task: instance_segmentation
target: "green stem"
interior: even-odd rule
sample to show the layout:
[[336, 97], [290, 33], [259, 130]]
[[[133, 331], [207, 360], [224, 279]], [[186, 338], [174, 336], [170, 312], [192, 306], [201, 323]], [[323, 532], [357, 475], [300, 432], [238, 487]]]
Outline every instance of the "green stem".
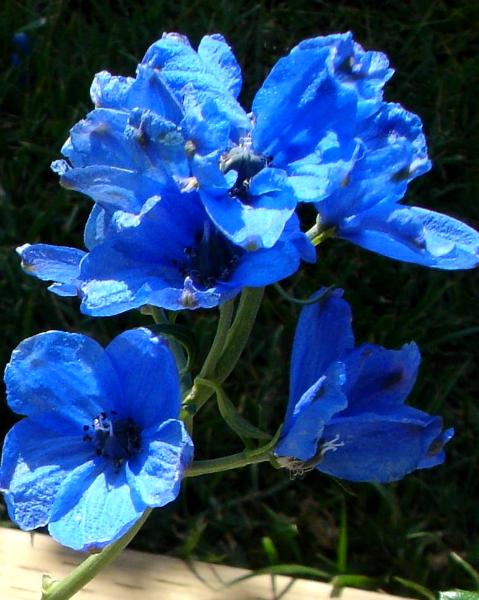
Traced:
[[321, 229], [320, 225], [317, 223], [308, 230], [305, 234], [310, 240], [314, 246], [318, 246], [330, 237], [334, 237], [335, 233], [335, 228], [331, 227], [327, 229]]
[[189, 469], [185, 471], [183, 477], [193, 477], [235, 469], [250, 465], [274, 460], [274, 456], [272, 453], [280, 437], [282, 426], [281, 426], [270, 441], [266, 444], [258, 448], [250, 450], [245, 450], [236, 454], [209, 460], [195, 461], [192, 463]]
[[249, 456], [247, 452], [245, 451], [236, 454], [220, 458], [201, 461], [194, 461], [189, 469], [185, 472], [184, 477], [194, 477], [202, 475], [220, 472], [240, 468], [252, 464], [270, 461], [269, 453], [256, 456]]
[[[229, 330], [222, 329], [218, 346], [222, 344], [221, 355], [215, 350], [215, 354], [209, 363], [208, 369], [212, 372], [206, 373], [204, 367], [200, 373], [200, 378], [214, 380], [220, 384], [227, 378], [234, 368], [247, 342], [254, 324], [264, 293], [264, 288], [245, 288], [242, 293], [234, 320]], [[197, 412], [215, 392], [211, 387], [194, 384], [184, 401], [184, 405], [191, 405]]]
[[209, 352], [201, 369], [199, 376], [208, 379], [214, 372], [217, 363], [223, 350], [227, 337], [229, 328], [232, 320], [234, 309], [234, 301], [232, 300], [221, 305], [220, 306], [220, 316], [218, 322], [216, 333]]
[[84, 587], [89, 582], [104, 568], [113, 561], [135, 536], [150, 514], [152, 509], [148, 508], [142, 516], [126, 534], [117, 541], [103, 549], [100, 553], [89, 556], [68, 575], [62, 580], [53, 582], [44, 575], [44, 581], [41, 600], [67, 600]]
[[334, 286], [330, 286], [326, 288], [319, 294], [313, 294], [313, 296], [308, 299], [299, 299], [294, 297], [289, 294], [278, 284], [274, 284], [274, 287], [283, 298], [294, 304], [305, 306], [317, 303], [322, 297], [333, 289]]
[[[183, 394], [191, 385], [191, 376], [187, 369], [189, 361], [186, 356], [185, 350], [181, 343], [172, 336], [168, 336], [170, 347], [174, 355], [178, 370], [180, 372], [181, 378], [180, 384]], [[150, 305], [142, 310], [143, 314], [150, 314], [156, 325], [166, 324], [170, 325], [171, 323], [163, 309]]]
[[264, 293], [264, 288], [245, 288], [242, 292], [237, 312], [233, 323], [227, 335], [222, 355], [217, 365], [214, 379], [221, 384], [229, 375], [233, 370], [237, 363], [245, 347], [250, 335], [259, 310]]

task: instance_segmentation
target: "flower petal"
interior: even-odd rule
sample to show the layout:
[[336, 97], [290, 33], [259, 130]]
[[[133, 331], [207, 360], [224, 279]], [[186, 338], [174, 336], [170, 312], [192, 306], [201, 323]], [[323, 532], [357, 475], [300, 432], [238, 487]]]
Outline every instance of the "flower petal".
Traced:
[[[296, 46], [289, 55], [277, 62], [254, 98], [252, 110], [255, 121], [253, 133], [253, 145], [256, 151], [267, 156], [273, 156], [273, 166], [283, 168], [289, 163], [304, 157], [312, 152], [321, 138], [333, 129], [342, 138], [352, 138], [357, 104], [357, 94], [352, 90], [339, 84], [328, 72], [326, 64], [331, 48], [325, 47], [300, 50]], [[318, 118], [311, 117], [318, 114]]]
[[397, 405], [403, 404], [415, 384], [420, 360], [420, 354], [417, 345], [413, 342], [403, 346], [400, 350], [390, 350], [371, 344], [364, 344], [355, 349], [343, 358], [347, 371], [347, 378], [345, 389], [348, 399], [348, 407], [344, 414], [349, 416], [363, 412], [373, 412]]
[[145, 446], [143, 452], [128, 462], [126, 469], [126, 475], [130, 486], [141, 496], [142, 500], [147, 506], [156, 507], [163, 506], [175, 499], [178, 495], [183, 472], [190, 464], [193, 456], [193, 444], [181, 421], [172, 419], [163, 423], [158, 427], [152, 427], [142, 433], [142, 442]]
[[171, 418], [177, 418], [180, 410], [180, 391], [177, 366], [173, 355], [165, 339], [153, 334], [149, 329], [139, 328], [124, 332], [118, 336], [107, 346], [106, 351], [117, 373], [123, 391], [123, 395], [116, 404], [119, 414], [132, 417], [141, 429], [151, 426]]
[[338, 228], [338, 236], [351, 241], [362, 247], [399, 260], [436, 268], [451, 270], [473, 268], [479, 264], [479, 232], [452, 217], [417, 207], [398, 207], [394, 204], [382, 203], [373, 208], [347, 220]]
[[111, 465], [105, 468], [105, 462], [90, 461], [73, 470], [64, 481], [55, 500], [48, 528], [52, 537], [60, 543], [77, 551], [91, 551], [98, 550], [120, 538], [140, 518], [146, 507], [130, 488], [126, 479], [125, 468], [116, 473]]
[[[306, 390], [324, 374], [331, 363], [340, 360], [345, 351], [351, 349], [355, 343], [351, 323], [352, 319], [351, 310], [348, 303], [342, 299], [343, 291], [338, 289], [329, 292], [317, 302], [303, 308], [296, 329], [293, 345], [291, 364], [290, 403], [294, 404], [299, 400]], [[320, 290], [317, 294], [321, 295], [324, 290]], [[287, 419], [291, 409], [288, 407]]]
[[290, 400], [281, 438], [275, 449], [275, 455], [290, 457], [298, 460], [305, 461], [313, 457], [318, 449], [318, 443], [322, 435], [324, 428], [333, 416], [347, 406], [347, 399], [342, 389], [345, 379], [344, 364], [335, 361], [328, 368], [325, 374], [318, 379], [302, 396], [296, 404]]
[[252, 178], [248, 193], [248, 202], [244, 203], [236, 196], [228, 196], [227, 192], [221, 196], [200, 188], [200, 196], [209, 215], [221, 232], [236, 244], [248, 249], [271, 248], [279, 239], [287, 222], [291, 217], [296, 207], [296, 200], [284, 172], [278, 169], [265, 168]]
[[40, 424], [45, 423], [61, 433], [66, 422], [77, 429], [88, 423], [102, 411], [112, 408], [116, 399], [122, 397], [117, 376], [105, 351], [96, 341], [84, 335], [57, 331], [48, 331], [23, 340], [14, 351], [5, 372], [5, 381], [7, 388], [7, 401], [11, 409], [15, 412], [35, 418]]
[[240, 67], [230, 47], [226, 42], [223, 36], [219, 34], [208, 35], [203, 37], [198, 47], [198, 56], [213, 70], [214, 68], [217, 77], [236, 99], [241, 90], [242, 82], [242, 76]]
[[86, 253], [75, 248], [66, 247], [43, 244], [25, 244], [17, 249], [17, 252], [21, 258], [23, 271], [44, 281], [53, 281], [58, 284], [61, 284], [61, 293], [58, 287], [52, 287], [51, 291], [64, 296], [76, 296], [78, 291], [78, 280], [80, 269], [80, 263]]
[[[320, 471], [337, 477], [353, 481], [388, 482], [398, 480], [418, 468], [433, 466], [441, 461], [440, 453], [443, 441], [441, 437], [442, 420], [410, 407], [402, 406], [389, 411], [383, 411], [379, 414], [371, 413], [363, 413], [348, 417], [335, 417], [325, 428], [323, 438], [325, 444], [334, 440], [334, 447], [329, 451], [325, 452], [321, 461], [316, 467]], [[438, 459], [432, 465], [424, 462], [434, 454]], [[441, 448], [436, 444], [441, 439]]]
[[217, 61], [211, 61], [209, 56], [202, 56], [195, 52], [186, 37], [175, 33], [167, 33], [147, 50], [142, 62], [152, 68], [160, 70], [162, 77], [181, 103], [186, 86], [190, 84], [195, 88], [201, 103], [205, 102], [210, 98], [221, 100], [221, 110], [224, 115], [231, 123], [237, 140], [249, 130], [250, 124], [247, 116], [231, 92], [231, 80], [224, 79], [223, 72], [219, 72]]
[[28, 530], [47, 525], [55, 497], [59, 488], [71, 470], [88, 460], [92, 453], [91, 447], [82, 440], [82, 432], [69, 432], [63, 435], [58, 432], [47, 429], [30, 419], [24, 419], [15, 425], [8, 433], [4, 442], [0, 474], [0, 489], [4, 491], [10, 518], [22, 529]]

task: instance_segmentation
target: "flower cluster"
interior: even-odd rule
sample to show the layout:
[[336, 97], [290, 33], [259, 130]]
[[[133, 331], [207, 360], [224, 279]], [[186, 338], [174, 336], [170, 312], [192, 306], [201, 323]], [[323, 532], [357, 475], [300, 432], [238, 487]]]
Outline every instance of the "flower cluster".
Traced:
[[132, 79], [100, 72], [90, 88], [95, 109], [74, 126], [62, 150], [65, 159], [52, 163], [63, 186], [87, 194], [94, 202], [84, 235], [86, 251], [39, 244], [18, 248], [25, 272], [55, 283], [49, 288], [57, 294], [80, 296], [82, 312], [95, 316], [112, 315], [147, 304], [174, 310], [214, 307], [232, 298], [244, 287], [259, 287], [276, 282], [296, 272], [302, 260], [315, 262], [314, 247], [301, 229], [295, 211], [299, 203], [312, 203], [318, 211], [316, 234], [325, 231], [387, 256], [441, 269], [468, 269], [479, 263], [479, 234], [456, 219], [427, 210], [399, 204], [411, 180], [430, 169], [420, 118], [399, 106], [382, 100], [383, 87], [393, 72], [384, 53], [365, 51], [348, 33], [304, 40], [276, 64], [253, 100], [252, 112], [248, 115], [236, 100], [241, 88], [241, 71], [228, 45], [220, 35], [205, 36], [195, 52], [184, 35], [166, 34], [149, 48]]
[[[148, 49], [133, 78], [97, 73], [90, 90], [95, 109], [72, 128], [59, 160], [52, 165], [63, 186], [87, 194], [94, 202], [84, 232], [85, 249], [27, 243], [18, 249], [25, 272], [52, 283], [49, 290], [61, 296], [79, 296], [84, 314], [104, 317], [148, 305], [169, 310], [212, 308], [231, 300], [245, 288], [260, 288], [294, 274], [303, 261], [316, 261], [315, 245], [334, 235], [389, 257], [440, 269], [468, 269], [479, 264], [479, 233], [456, 219], [425, 209], [400, 204], [409, 182], [431, 168], [420, 119], [399, 105], [383, 101], [383, 88], [393, 72], [384, 53], [363, 50], [348, 33], [304, 40], [274, 66], [254, 99], [248, 115], [237, 101], [241, 88], [241, 71], [231, 50], [221, 35], [205, 36], [195, 51], [183, 35], [166, 34]], [[181, 400], [178, 369], [169, 343], [144, 328], [121, 333], [104, 349], [85, 335], [51, 331], [24, 340], [14, 352], [5, 374], [8, 405], [24, 417], [6, 436], [0, 470], [0, 484], [12, 519], [27, 531], [47, 524], [53, 538], [78, 550], [96, 550], [122, 537], [147, 510], [174, 500], [186, 470], [198, 474], [268, 460], [298, 474], [314, 469], [352, 481], [390, 482], [444, 461], [444, 446], [454, 434], [452, 429], [443, 430], [441, 419], [404, 405], [417, 376], [420, 355], [414, 342], [392, 351], [369, 343], [355, 346], [349, 305], [342, 299], [342, 290], [320, 291], [300, 315], [293, 347], [289, 404], [281, 434], [264, 446], [200, 466], [192, 462], [193, 444], [180, 416], [181, 401], [190, 426], [195, 411], [208, 399], [198, 390], [216, 391], [221, 414], [234, 432], [261, 440], [270, 437], [240, 416], [221, 390], [222, 380], [234, 369], [260, 303], [248, 305], [245, 292], [232, 322], [233, 304], [222, 313], [212, 347], [198, 376]], [[299, 219], [315, 211], [296, 211], [303, 202], [316, 210], [312, 224]], [[172, 341], [177, 359], [182, 353]]]

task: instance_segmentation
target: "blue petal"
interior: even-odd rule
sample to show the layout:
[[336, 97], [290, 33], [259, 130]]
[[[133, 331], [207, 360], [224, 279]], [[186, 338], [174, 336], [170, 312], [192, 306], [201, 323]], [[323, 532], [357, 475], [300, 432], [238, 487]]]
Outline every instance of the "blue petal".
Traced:
[[70, 131], [70, 137], [62, 148], [62, 154], [69, 159], [73, 167], [82, 167], [101, 164], [127, 169], [144, 168], [148, 166], [140, 147], [133, 141], [128, 141], [123, 134], [128, 123], [128, 113], [116, 110], [99, 108], [89, 113], [85, 119], [77, 123]]
[[161, 182], [131, 170], [102, 165], [92, 165], [87, 167], [69, 169], [62, 177], [61, 182], [63, 187], [76, 190], [90, 197], [101, 206], [111, 210], [122, 210], [132, 212], [139, 212], [144, 201], [157, 193], [166, 182], [165, 178]]
[[108, 71], [101, 71], [95, 75], [90, 90], [90, 95], [93, 102], [97, 108], [103, 108], [122, 109], [126, 105], [129, 92], [134, 80], [132, 77], [113, 76]]
[[[289, 163], [304, 157], [312, 152], [321, 138], [329, 131], [333, 130], [342, 138], [351, 138], [354, 132], [357, 98], [356, 93], [336, 81], [328, 72], [326, 62], [331, 50], [327, 47], [320, 48], [293, 49], [289, 55], [279, 60], [256, 95], [252, 106], [255, 122], [253, 133], [253, 145], [256, 151], [264, 155], [273, 157], [273, 166], [283, 168]], [[311, 117], [318, 114], [318, 118]]]
[[388, 482], [400, 479], [417, 468], [421, 468], [431, 452], [437, 455], [437, 449], [435, 443], [440, 436], [443, 421], [438, 417], [430, 416], [423, 412], [409, 407], [401, 406], [387, 412], [358, 414], [350, 417], [334, 417], [325, 428], [323, 437], [324, 443], [333, 442], [331, 450], [325, 452], [321, 461], [316, 468], [322, 472], [351, 481]]
[[349, 416], [363, 412], [372, 412], [396, 405], [403, 404], [414, 386], [420, 361], [420, 355], [419, 350], [415, 343], [405, 344], [400, 350], [390, 350], [371, 344], [364, 344], [355, 349], [342, 359], [346, 365], [347, 373], [347, 382], [345, 388], [348, 399], [348, 407], [344, 414]]
[[127, 100], [127, 107], [131, 109], [139, 108], [151, 110], [157, 115], [162, 117], [175, 123], [179, 123], [182, 117], [183, 111], [180, 103], [169, 86], [160, 70], [153, 68], [149, 65], [139, 64], [137, 68], [137, 75], [136, 79], [132, 85]]
[[107, 211], [98, 204], [94, 204], [87, 221], [84, 232], [84, 243], [86, 248], [90, 250], [104, 241], [109, 232], [114, 232], [113, 222], [114, 224], [113, 214], [111, 211]]
[[137, 108], [133, 108], [130, 114], [128, 125], [125, 130], [125, 135], [128, 140], [132, 140], [141, 147], [141, 151], [144, 156], [145, 163], [139, 172], [159, 183], [167, 183], [169, 178], [177, 178], [189, 176], [188, 157], [185, 150], [185, 139], [177, 123], [165, 118], [150, 111]]
[[153, 334], [150, 330], [142, 328], [127, 331], [119, 335], [107, 346], [106, 351], [118, 375], [123, 392], [123, 396], [116, 403], [119, 414], [132, 417], [141, 429], [154, 425], [171, 418], [177, 418], [180, 410], [180, 392], [177, 365], [166, 340]]
[[430, 446], [427, 455], [419, 462], [418, 468], [431, 468], [443, 463], [446, 457], [443, 448], [453, 437], [455, 432], [453, 428], [450, 428], [440, 433], [433, 441]]
[[222, 196], [209, 193], [208, 188], [204, 189], [200, 186], [200, 196], [210, 217], [218, 228], [230, 239], [236, 244], [248, 249], [271, 248], [278, 240], [283, 232], [286, 223], [290, 218], [296, 207], [296, 200], [283, 170], [265, 168], [252, 178], [248, 192], [248, 202], [244, 203], [236, 196], [229, 196], [227, 192]]
[[81, 272], [82, 312], [96, 316], [108, 316], [147, 304], [171, 308], [172, 293], [176, 299], [176, 309], [180, 308], [178, 301], [183, 291], [184, 275], [179, 267], [185, 260], [185, 249], [194, 245], [197, 234], [201, 232], [205, 214], [198, 199], [191, 194], [180, 196], [176, 193], [152, 200], [151, 204], [144, 206], [142, 213], [127, 226], [114, 234], [110, 233], [104, 242], [94, 247], [83, 263]]
[[126, 474], [129, 484], [140, 496], [145, 505], [153, 507], [160, 507], [174, 500], [178, 495], [183, 472], [190, 465], [193, 455], [193, 444], [181, 421], [173, 420], [162, 423], [159, 427], [144, 431], [142, 435], [142, 442], [145, 450], [127, 463]]
[[294, 196], [298, 202], [319, 202], [331, 194], [339, 187], [344, 185], [360, 153], [360, 146], [357, 140], [340, 140], [334, 132], [328, 132], [319, 142], [312, 153], [290, 164], [288, 168], [289, 183], [294, 190]]
[[394, 72], [389, 66], [389, 61], [385, 54], [373, 51], [364, 51], [361, 45], [355, 43], [350, 32], [342, 34], [336, 34], [304, 40], [295, 48], [302, 51], [327, 47], [332, 50], [328, 56], [327, 65], [329, 73], [345, 86], [353, 89], [358, 96], [358, 115], [361, 119], [373, 114], [382, 98], [382, 89]]
[[226, 42], [223, 36], [219, 34], [212, 35], [203, 37], [198, 47], [198, 55], [212, 70], [214, 69], [217, 76], [236, 99], [241, 90], [242, 80], [241, 69], [230, 47]]
[[158, 115], [178, 123], [181, 118], [182, 112], [181, 106], [169, 88], [158, 70], [153, 69], [146, 65], [138, 65], [136, 79], [112, 75], [105, 71], [98, 73], [94, 79], [90, 91], [91, 98], [97, 108], [108, 108], [122, 110], [132, 110], [136, 108], [147, 109], [153, 111]]
[[105, 467], [104, 462], [90, 461], [71, 472], [64, 481], [55, 500], [48, 528], [52, 537], [60, 543], [77, 551], [91, 551], [98, 550], [118, 539], [140, 518], [146, 507], [128, 484], [124, 468], [116, 473], [112, 467]]
[[65, 426], [65, 422], [76, 431], [82, 431], [82, 426], [88, 423], [102, 411], [110, 409], [121, 394], [117, 376], [105, 351], [96, 341], [84, 335], [55, 331], [49, 331], [23, 340], [14, 351], [5, 372], [5, 381], [7, 388], [7, 401], [11, 409], [15, 412], [35, 418], [41, 424], [45, 424], [61, 433]]
[[91, 446], [82, 441], [82, 432], [67, 435], [47, 429], [29, 419], [23, 419], [10, 430], [5, 439], [0, 470], [0, 489], [6, 493], [6, 499], [10, 518], [22, 529], [28, 530], [47, 525], [55, 497], [60, 486], [69, 472], [87, 460], [92, 454]]
[[185, 115], [180, 125], [184, 131], [186, 137], [193, 142], [195, 152], [203, 155], [208, 154], [214, 151], [223, 151], [228, 148], [231, 128], [231, 124], [221, 110], [221, 102], [215, 98], [207, 98], [205, 102], [201, 102], [195, 89], [190, 86], [186, 86], [184, 102]]
[[275, 449], [275, 454], [305, 461], [311, 458], [317, 453], [318, 443], [322, 435], [324, 428], [333, 416], [347, 406], [347, 399], [342, 389], [345, 379], [345, 372], [343, 363], [336, 362], [329, 365], [325, 373], [309, 388], [305, 392], [296, 404], [290, 397], [288, 409], [281, 438]]
[[[265, 248], [255, 251], [245, 252], [242, 256], [238, 264], [228, 282], [239, 287], [262, 287], [281, 280], [291, 275], [297, 271], [300, 265], [301, 258], [303, 258], [303, 245], [299, 240], [291, 239], [283, 235], [283, 238], [278, 241], [272, 248]], [[305, 244], [305, 248], [309, 252], [309, 247]], [[307, 238], [303, 241], [309, 242]], [[308, 252], [307, 259], [310, 257]]]
[[[317, 302], [303, 308], [296, 329], [291, 360], [290, 389], [290, 403], [294, 406], [308, 388], [322, 376], [333, 362], [340, 360], [345, 351], [351, 349], [355, 343], [351, 325], [352, 318], [350, 306], [342, 297], [343, 291], [338, 289], [328, 293]], [[287, 419], [292, 410], [288, 405]]]
[[338, 229], [338, 235], [355, 243], [362, 247], [396, 259], [431, 267], [452, 270], [473, 268], [479, 264], [479, 233], [459, 220], [439, 213], [416, 207], [399, 207], [384, 202], [375, 207], [345, 221]]
[[335, 191], [316, 205], [324, 228], [339, 225], [343, 219], [356, 215], [382, 202], [395, 203], [405, 195], [408, 183], [414, 178], [427, 172], [430, 168], [431, 164], [427, 156], [427, 148], [421, 121], [417, 115], [410, 113], [397, 104], [383, 103], [380, 110], [370, 119], [358, 125], [358, 149], [352, 156], [350, 162], [350, 170]]
[[221, 100], [221, 110], [225, 117], [230, 121], [235, 132], [235, 142], [249, 130], [250, 125], [249, 120], [235, 98], [230, 92], [230, 81], [225, 81], [224, 76], [218, 76], [218, 62], [210, 62], [209, 57], [205, 60], [193, 50], [186, 37], [174, 33], [166, 34], [149, 48], [144, 57], [142, 63], [161, 71], [162, 77], [181, 103], [186, 85], [191, 84], [196, 90], [201, 103], [205, 102], [210, 98]]
[[[86, 253], [75, 248], [56, 246], [44, 244], [26, 244], [16, 249], [22, 261], [21, 266], [25, 273], [36, 277], [44, 281], [53, 281], [63, 285], [62, 289], [63, 291], [62, 295], [76, 296], [78, 289], [78, 281], [80, 269], [80, 263]], [[53, 287], [51, 291], [57, 291]]]

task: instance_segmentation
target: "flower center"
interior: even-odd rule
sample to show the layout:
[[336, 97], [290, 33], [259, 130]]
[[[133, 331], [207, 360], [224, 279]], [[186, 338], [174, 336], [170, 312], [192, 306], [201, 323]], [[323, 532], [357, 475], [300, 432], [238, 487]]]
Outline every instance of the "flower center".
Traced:
[[220, 170], [224, 174], [232, 170], [237, 171], [237, 178], [234, 185], [229, 191], [229, 196], [236, 196], [243, 200], [247, 199], [250, 181], [255, 175], [269, 164], [269, 159], [252, 151], [250, 138], [244, 138], [240, 141], [240, 145], [234, 147], [220, 158]]
[[83, 429], [85, 433], [83, 440], [94, 444], [97, 455], [111, 460], [118, 469], [124, 461], [137, 453], [140, 449], [140, 441], [139, 428], [132, 418], [121, 418], [115, 411], [102, 412], [94, 418], [91, 425], [84, 425]]
[[195, 246], [185, 248], [184, 252], [188, 259], [183, 269], [183, 276], [189, 276], [192, 280], [195, 286], [207, 289], [213, 287], [219, 280], [224, 281], [228, 280], [238, 261], [242, 252], [240, 248], [235, 246], [226, 239], [209, 221], [205, 221], [203, 230], [199, 236]]

